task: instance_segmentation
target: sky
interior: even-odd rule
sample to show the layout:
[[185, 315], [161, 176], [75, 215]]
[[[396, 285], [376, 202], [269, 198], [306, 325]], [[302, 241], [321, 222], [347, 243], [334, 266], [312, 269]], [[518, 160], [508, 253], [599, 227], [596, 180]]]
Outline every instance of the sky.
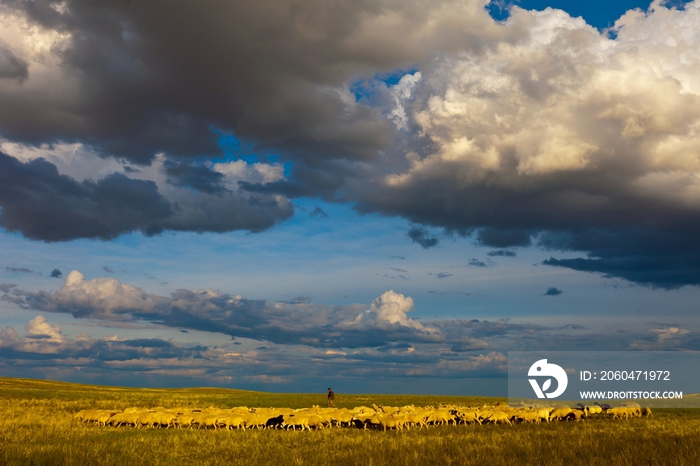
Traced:
[[425, 0], [320, 1], [91, 1], [1, 0], [0, 17], [0, 376], [148, 387], [213, 386], [284, 392], [408, 393], [506, 395], [508, 350], [700, 351], [700, 45], [700, 2], [614, 2]]

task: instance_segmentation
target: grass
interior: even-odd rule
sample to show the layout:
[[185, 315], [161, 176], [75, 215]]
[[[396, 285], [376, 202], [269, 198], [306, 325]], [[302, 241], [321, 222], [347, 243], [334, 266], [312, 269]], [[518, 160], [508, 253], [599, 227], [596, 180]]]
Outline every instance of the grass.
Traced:
[[[675, 409], [655, 410], [653, 418], [621, 421], [603, 418], [574, 422], [517, 425], [449, 426], [399, 432], [366, 431], [351, 429], [325, 429], [311, 432], [144, 429], [88, 426], [72, 421], [72, 415], [82, 409], [124, 409], [131, 406], [196, 407], [270, 406], [307, 407], [325, 402], [324, 394], [282, 394], [216, 389], [139, 389], [82, 385], [48, 381], [0, 378], [0, 465], [169, 465], [192, 464], [202, 465], [259, 464], [310, 465], [421, 465], [425, 464], [496, 465], [530, 464], [537, 465], [700, 465], [700, 411]], [[336, 397], [336, 406], [350, 408], [374, 403], [397, 406], [408, 404], [423, 405], [446, 403], [480, 405], [505, 400], [494, 398], [390, 395], [340, 395]]]

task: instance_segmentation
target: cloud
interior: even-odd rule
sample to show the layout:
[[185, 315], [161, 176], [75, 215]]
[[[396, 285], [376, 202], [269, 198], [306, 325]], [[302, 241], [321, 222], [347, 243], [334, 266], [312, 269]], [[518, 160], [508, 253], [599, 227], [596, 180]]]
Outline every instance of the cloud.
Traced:
[[64, 341], [65, 339], [61, 332], [61, 328], [57, 326], [51, 326], [43, 316], [37, 316], [36, 318], [32, 319], [26, 327], [26, 338], [31, 339], [44, 339], [49, 342], [60, 343]]
[[[563, 347], [583, 350], [593, 346], [608, 350], [697, 350], [700, 346], [699, 332], [680, 327], [658, 326], [644, 330], [627, 328], [623, 333], [615, 329], [602, 333], [589, 332], [579, 325], [545, 326], [507, 320], [488, 321], [468, 320], [432, 321], [420, 324], [425, 332], [440, 329], [440, 339], [390, 342], [380, 347], [318, 348], [302, 344], [265, 342], [245, 338], [215, 347], [193, 344], [185, 345], [159, 338], [127, 338], [117, 335], [96, 339], [85, 333], [69, 336], [41, 315], [26, 324], [24, 337], [11, 327], [0, 329], [0, 366], [5, 374], [82, 381], [99, 380], [103, 383], [132, 384], [136, 386], [229, 385], [234, 381], [237, 387], [245, 387], [250, 379], [263, 376], [290, 384], [335, 374], [342, 374], [345, 386], [355, 377], [366, 386], [368, 380], [389, 379], [405, 381], [437, 377], [443, 383], [452, 378], [477, 377], [506, 377], [506, 351], [559, 350]], [[390, 327], [392, 322], [414, 325], [406, 315], [413, 308], [410, 299], [397, 293], [387, 292], [376, 300], [363, 315], [364, 325], [375, 319]], [[365, 331], [373, 331], [371, 325]]]
[[82, 332], [71, 338], [62, 333], [60, 327], [51, 325], [43, 316], [38, 316], [26, 325], [26, 335], [22, 338], [12, 326], [0, 330], [0, 353], [5, 361], [14, 362], [21, 361], [23, 370], [32, 372], [33, 367], [51, 371], [51, 367], [63, 366], [75, 367], [81, 370], [90, 369], [103, 371], [116, 363], [132, 363], [132, 366], [148, 365], [148, 362], [160, 363], [161, 367], [174, 363], [174, 359], [181, 359], [181, 364], [186, 365], [188, 360], [196, 357], [202, 358], [210, 349], [201, 346], [190, 348], [184, 347], [172, 342], [159, 339], [133, 339], [121, 338], [115, 335], [99, 339], [95, 339]]
[[653, 328], [644, 333], [639, 335], [635, 335], [629, 345], [629, 349], [643, 351], [682, 350], [697, 351], [700, 347], [700, 332], [677, 327], [663, 327], [661, 328]]
[[547, 289], [547, 291], [543, 294], [546, 296], [557, 296], [562, 294], [564, 292], [563, 291], [554, 287], [551, 287]]
[[443, 291], [439, 291], [431, 290], [427, 292], [430, 294], [442, 295], [451, 294], [457, 294], [465, 296], [472, 296], [472, 294], [468, 292], [461, 292]]
[[435, 237], [430, 237], [427, 229], [422, 227], [417, 226], [413, 226], [409, 230], [407, 234], [410, 239], [421, 246], [425, 249], [428, 249], [437, 245], [439, 240]]
[[430, 334], [436, 334], [440, 333], [435, 329], [423, 326], [420, 322], [407, 317], [407, 313], [413, 311], [414, 303], [412, 298], [402, 295], [391, 290], [384, 293], [373, 301], [369, 309], [364, 313], [359, 314], [351, 321], [345, 321], [340, 324], [341, 327], [350, 328], [377, 328], [389, 330], [393, 330], [399, 327], [415, 329], [423, 333]]
[[534, 245], [564, 251], [581, 251], [589, 256], [578, 259], [555, 259], [547, 263], [622, 278], [638, 283], [671, 289], [700, 282], [700, 250], [695, 239], [700, 232], [700, 216], [696, 209], [700, 187], [696, 155], [700, 142], [700, 82], [694, 65], [700, 56], [700, 37], [695, 32], [700, 12], [700, 2], [692, 2], [679, 11], [656, 3], [649, 11], [631, 10], [615, 23], [615, 40], [559, 10], [527, 11], [514, 6], [503, 29], [525, 33], [479, 54], [440, 54], [420, 68], [421, 76], [403, 107], [413, 137], [396, 157], [397, 168], [402, 155], [404, 164], [364, 193], [362, 208], [405, 217], [410, 221], [473, 237], [479, 244], [499, 248]]
[[688, 284], [700, 283], [700, 250], [696, 250], [691, 239], [693, 235], [692, 219], [688, 217], [688, 224], [673, 231], [667, 227], [664, 231], [627, 230], [615, 233], [595, 230], [584, 230], [575, 235], [565, 234], [549, 234], [540, 236], [540, 244], [549, 249], [576, 250], [588, 250], [587, 257], [565, 259], [549, 258], [543, 264], [556, 267], [564, 267], [586, 272], [597, 272], [608, 278], [619, 277], [634, 283], [665, 289], [676, 289]]
[[451, 349], [452, 351], [459, 352], [472, 351], [485, 349], [489, 348], [488, 342], [474, 338], [464, 336], [456, 342], [452, 344]]
[[492, 267], [496, 265], [494, 261], [489, 258], [488, 258], [484, 261], [474, 258], [473, 258], [469, 260], [469, 266], [486, 268], [487, 267]]
[[103, 270], [108, 273], [112, 274], [116, 273], [108, 267], [106, 266], [102, 266]]
[[51, 277], [54, 278], [59, 278], [62, 276], [62, 272], [58, 269], [53, 269], [50, 274]]
[[319, 347], [375, 347], [398, 341], [433, 342], [441, 340], [440, 332], [406, 316], [413, 308], [413, 299], [389, 290], [373, 302], [368, 310], [363, 311], [361, 305], [331, 306], [312, 304], [305, 299], [290, 303], [246, 299], [238, 295], [224, 294], [212, 289], [196, 290], [179, 289], [167, 297], [145, 292], [142, 288], [124, 284], [111, 277], [86, 280], [82, 273], [74, 270], [68, 274], [63, 286], [56, 292], [36, 292], [8, 289], [4, 300], [42, 312], [66, 313], [78, 318], [87, 318], [115, 322], [134, 322], [144, 320], [174, 328], [223, 333], [235, 337], [246, 337], [281, 344], [298, 344]]
[[0, 80], [7, 79], [12, 80], [16, 80], [21, 83], [28, 78], [28, 63], [14, 54], [2, 40], [0, 40]]
[[435, 275], [438, 279], [442, 279], [447, 278], [451, 276], [453, 276], [453, 274], [445, 272], [439, 272], [439, 273], [432, 274], [434, 273], [428, 273], [428, 275]]
[[39, 273], [34, 271], [28, 268], [20, 267], [6, 267], [6, 271], [15, 274], [37, 274]]
[[488, 256], [493, 257], [514, 257], [518, 254], [514, 251], [508, 250], [494, 250], [496, 251], [491, 251], [487, 253]]
[[[700, 143], [700, 80], [698, 76], [700, 0], [674, 10], [655, 2], [648, 11], [630, 10], [615, 23], [613, 38], [560, 10], [528, 11], [513, 5], [507, 22], [494, 22], [480, 1], [407, 2], [386, 0], [351, 6], [346, 2], [313, 0], [293, 9], [286, 0], [197, 3], [159, 0], [137, 8], [122, 2], [90, 6], [76, 1], [60, 11], [30, 2], [6, 2], [0, 14], [0, 123], [5, 141], [35, 156], [29, 161], [15, 152], [0, 156], [1, 227], [35, 240], [108, 239], [135, 231], [150, 235], [163, 231], [262, 231], [294, 215], [289, 197], [305, 195], [355, 204], [357, 211], [402, 217], [413, 223], [408, 237], [426, 249], [439, 244], [429, 227], [474, 238], [478, 244], [495, 248], [536, 245], [556, 251], [581, 251], [581, 258], [553, 258], [546, 263], [668, 289], [700, 283], [700, 217], [696, 208], [700, 193], [697, 154]], [[80, 148], [70, 176], [54, 157], [65, 156], [67, 146]], [[399, 71], [396, 83], [381, 79]]]
[[221, 194], [225, 189], [223, 185], [224, 175], [217, 171], [213, 171], [207, 167], [202, 165], [195, 165], [175, 162], [170, 160], [166, 160], [163, 165], [164, 170], [168, 177], [167, 182], [177, 187], [188, 187], [192, 189], [210, 194]]
[[[2, 209], [0, 225], [7, 230], [20, 232], [27, 238], [48, 241], [65, 241], [80, 238], [112, 239], [122, 234], [139, 231], [147, 235], [154, 235], [166, 230], [193, 231], [228, 231], [242, 229], [261, 231], [292, 215], [293, 209], [291, 202], [279, 196], [242, 194], [237, 191], [206, 189], [197, 176], [175, 170], [177, 183], [166, 177], [169, 161], [158, 157], [148, 169], [134, 178], [115, 172], [108, 174], [97, 181], [86, 180], [79, 182], [70, 176], [59, 173], [55, 165], [41, 158], [35, 158], [23, 163], [16, 158], [0, 152], [0, 205]], [[229, 177], [205, 168], [200, 168], [227, 181]], [[200, 192], [182, 188], [193, 184]]]
[[322, 209], [319, 207], [317, 207], [309, 214], [313, 217], [319, 217], [328, 218], [328, 214]]
[[159, 193], [154, 183], [131, 179], [116, 173], [96, 182], [77, 182], [71, 178], [58, 173], [55, 166], [41, 159], [34, 160], [25, 164], [10, 156], [0, 153], [0, 203], [2, 210], [0, 225], [9, 231], [19, 231], [28, 238], [50, 241], [96, 237], [107, 239], [138, 229], [153, 234], [163, 230], [156, 222], [172, 215], [172, 206]]
[[0, 291], [4, 292], [5, 293], [9, 292], [11, 289], [16, 287], [18, 285], [9, 283], [2, 283], [4, 284], [0, 284]]

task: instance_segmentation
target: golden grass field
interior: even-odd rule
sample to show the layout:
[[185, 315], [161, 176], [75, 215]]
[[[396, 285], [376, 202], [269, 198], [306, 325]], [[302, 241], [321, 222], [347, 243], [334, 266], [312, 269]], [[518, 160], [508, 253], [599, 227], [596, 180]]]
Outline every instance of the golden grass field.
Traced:
[[[436, 426], [419, 430], [389, 431], [333, 428], [313, 431], [160, 429], [99, 427], [74, 421], [73, 415], [83, 409], [124, 409], [131, 407], [179, 406], [228, 408], [242, 406], [301, 408], [325, 404], [325, 394], [282, 394], [216, 389], [145, 389], [92, 386], [49, 381], [0, 378], [0, 465], [67, 465], [181, 465], [277, 464], [288, 465], [510, 465], [700, 465], [700, 411], [693, 409], [654, 410], [654, 417], [617, 420], [599, 417], [577, 422], [557, 422], [537, 424]], [[335, 405], [348, 408], [375, 403], [396, 406], [411, 404], [419, 406], [443, 404], [480, 405], [506, 401], [498, 398], [392, 395], [346, 395], [338, 393]]]

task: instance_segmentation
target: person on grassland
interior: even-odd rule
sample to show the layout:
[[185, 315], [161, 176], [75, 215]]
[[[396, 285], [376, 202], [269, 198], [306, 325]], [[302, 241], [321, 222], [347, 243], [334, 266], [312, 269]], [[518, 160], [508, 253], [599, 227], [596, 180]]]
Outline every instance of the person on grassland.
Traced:
[[329, 386], [328, 391], [328, 406], [330, 407], [334, 407], [333, 402], [335, 398], [335, 395], [331, 388]]

